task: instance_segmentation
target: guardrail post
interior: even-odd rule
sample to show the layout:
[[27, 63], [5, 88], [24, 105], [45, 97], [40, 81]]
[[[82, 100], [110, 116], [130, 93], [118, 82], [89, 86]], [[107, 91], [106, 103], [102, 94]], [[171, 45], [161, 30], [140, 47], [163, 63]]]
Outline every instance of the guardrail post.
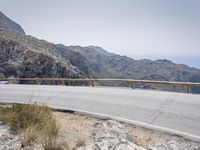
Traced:
[[10, 83], [13, 84], [15, 83], [14, 77], [11, 77]]
[[132, 84], [131, 82], [131, 88], [134, 89], [135, 89], [134, 86], [133, 82]]
[[38, 85], [39, 81], [37, 79], [36, 81], [36, 85]]
[[91, 86], [94, 87], [95, 85], [95, 81], [93, 80], [91, 80]]
[[188, 85], [186, 85], [186, 93], [189, 93], [190, 91], [190, 86]]
[[64, 85], [64, 80], [61, 80], [63, 87]]

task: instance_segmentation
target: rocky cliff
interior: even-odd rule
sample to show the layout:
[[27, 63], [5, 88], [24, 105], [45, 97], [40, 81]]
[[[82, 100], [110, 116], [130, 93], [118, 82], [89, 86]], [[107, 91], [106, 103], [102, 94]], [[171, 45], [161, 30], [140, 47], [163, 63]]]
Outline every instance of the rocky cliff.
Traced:
[[[10, 77], [10, 76], [19, 77], [57, 77], [80, 78], [84, 78], [88, 76], [85, 73], [79, 70], [79, 68], [71, 64], [69, 59], [65, 56], [65, 52], [60, 52], [54, 44], [47, 42], [43, 40], [39, 40], [33, 37], [29, 36], [23, 36], [20, 34], [8, 31], [0, 30], [0, 72], [1, 76]], [[87, 74], [87, 67], [85, 71]]]

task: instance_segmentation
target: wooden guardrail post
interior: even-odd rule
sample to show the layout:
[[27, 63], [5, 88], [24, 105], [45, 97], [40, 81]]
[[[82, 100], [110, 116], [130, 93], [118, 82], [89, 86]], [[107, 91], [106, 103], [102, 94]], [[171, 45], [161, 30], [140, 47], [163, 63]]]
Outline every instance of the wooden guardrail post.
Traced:
[[131, 82], [131, 88], [134, 89], [135, 89], [134, 84], [135, 83]]
[[64, 80], [61, 80], [63, 87], [64, 85]]
[[186, 85], [186, 93], [189, 93], [190, 91], [190, 85]]
[[36, 84], [37, 86], [39, 82], [37, 81], [39, 80], [36, 80]]
[[95, 81], [93, 80], [91, 80], [90, 83], [93, 88], [95, 85]]

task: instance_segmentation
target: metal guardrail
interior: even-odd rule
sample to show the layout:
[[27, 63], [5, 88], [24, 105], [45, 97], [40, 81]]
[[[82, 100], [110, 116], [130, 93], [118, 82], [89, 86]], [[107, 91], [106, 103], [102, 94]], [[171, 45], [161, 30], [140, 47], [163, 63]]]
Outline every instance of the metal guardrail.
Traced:
[[85, 82], [89, 82], [91, 86], [95, 87], [95, 82], [123, 82], [132, 84], [136, 83], [151, 84], [160, 84], [169, 85], [182, 86], [186, 87], [186, 92], [189, 93], [190, 87], [193, 86], [199, 86], [200, 88], [200, 83], [192, 82], [181, 82], [165, 81], [161, 81], [147, 80], [143, 80], [125, 79], [87, 79], [81, 79], [63, 78], [0, 78], [0, 81], [61, 81], [61, 82], [64, 86], [64, 82], [67, 81], [72, 81]]

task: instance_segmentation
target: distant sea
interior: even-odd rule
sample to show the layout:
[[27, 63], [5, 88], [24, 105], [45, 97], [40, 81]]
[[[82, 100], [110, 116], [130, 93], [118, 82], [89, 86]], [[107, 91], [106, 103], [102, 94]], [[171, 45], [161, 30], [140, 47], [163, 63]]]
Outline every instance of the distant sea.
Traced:
[[178, 64], [183, 64], [187, 65], [191, 67], [194, 67], [200, 69], [200, 55], [195, 55], [197, 56], [191, 55], [187, 55], [189, 56], [183, 55], [177, 55], [173, 56], [169, 55], [162, 56], [164, 55], [131, 55], [131, 58], [139, 60], [137, 59], [148, 59], [153, 60], [162, 59], [166, 59]]

